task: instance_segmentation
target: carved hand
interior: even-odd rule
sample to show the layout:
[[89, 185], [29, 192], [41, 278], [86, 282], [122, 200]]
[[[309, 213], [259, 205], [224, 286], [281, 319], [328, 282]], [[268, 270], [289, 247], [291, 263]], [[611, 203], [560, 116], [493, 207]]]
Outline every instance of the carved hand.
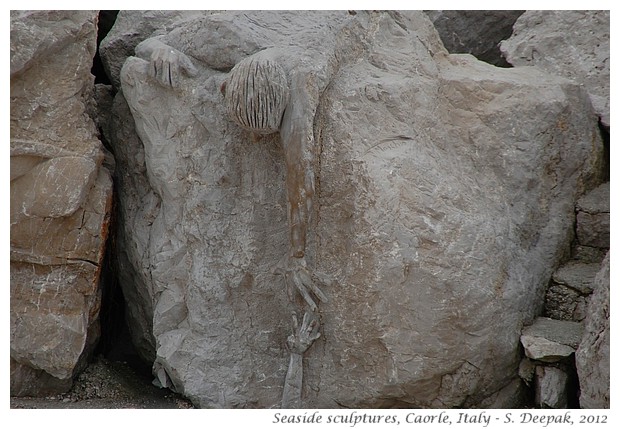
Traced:
[[311, 291], [321, 302], [328, 302], [327, 296], [322, 292], [316, 283], [327, 284], [331, 283], [325, 275], [318, 273], [310, 274], [304, 258], [296, 258], [290, 257], [286, 268], [281, 268], [276, 269], [276, 274], [284, 274], [287, 290], [290, 297], [292, 291], [297, 290], [301, 295], [313, 311], [317, 311], [317, 305], [311, 295]]
[[149, 60], [148, 75], [164, 86], [177, 87], [180, 80], [180, 74], [182, 70], [187, 76], [192, 77], [197, 74], [197, 70], [188, 56], [156, 39], [148, 39], [136, 47], [137, 55]]
[[320, 325], [316, 317], [313, 313], [305, 312], [301, 327], [299, 327], [297, 317], [294, 313], [292, 317], [293, 321], [293, 334], [288, 337], [287, 341], [288, 347], [291, 353], [302, 355], [313, 343], [321, 335], [319, 331]]

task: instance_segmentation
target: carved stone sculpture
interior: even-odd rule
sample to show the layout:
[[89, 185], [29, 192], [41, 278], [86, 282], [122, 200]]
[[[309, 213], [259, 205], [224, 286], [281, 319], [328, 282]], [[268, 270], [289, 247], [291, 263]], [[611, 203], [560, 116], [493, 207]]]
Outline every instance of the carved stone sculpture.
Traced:
[[[210, 15], [184, 22], [164, 35], [143, 42], [121, 71], [122, 90], [141, 141], [119, 140], [119, 177], [131, 176], [144, 185], [133, 200], [124, 202], [127, 242], [138, 279], [127, 283], [144, 302], [141, 309], [153, 326], [139, 325], [131, 332], [152, 332], [157, 373], [201, 408], [270, 408], [293, 405], [298, 390], [304, 407], [515, 407], [521, 388], [518, 377], [520, 327], [536, 315], [548, 280], [571, 241], [575, 198], [595, 184], [601, 137], [586, 95], [578, 86], [530, 68], [499, 70], [465, 55], [447, 55], [429, 19], [422, 12], [234, 12]], [[277, 133], [260, 135], [259, 143], [252, 142], [252, 133], [231, 119], [222, 85], [230, 86], [235, 65], [267, 54], [285, 73], [290, 94]], [[314, 308], [320, 309], [321, 337], [302, 354], [292, 358], [286, 347], [292, 309], [300, 316]], [[328, 273], [338, 287], [323, 288], [318, 271]], [[165, 54], [177, 58], [178, 67], [154, 63]], [[280, 279], [286, 280], [296, 295], [291, 305]], [[308, 283], [329, 293], [326, 303]], [[282, 277], [274, 276], [279, 260]]]
[[[328, 299], [316, 283], [330, 281], [320, 273], [313, 275], [308, 269], [304, 257], [309, 218], [314, 194], [313, 119], [316, 108], [316, 98], [308, 95], [306, 83], [312, 79], [309, 73], [299, 69], [295, 70], [292, 78], [293, 86], [290, 94], [287, 73], [278, 60], [287, 61], [286, 54], [282, 54], [277, 48], [261, 51], [244, 59], [235, 66], [222, 86], [227, 111], [231, 119], [242, 128], [256, 134], [271, 134], [279, 131], [286, 164], [286, 185], [288, 198], [291, 260], [277, 271], [284, 276], [289, 298], [293, 301], [292, 290], [297, 290], [313, 313], [319, 309], [312, 295], [324, 302]], [[289, 338], [290, 362], [286, 378], [282, 402], [282, 408], [300, 408], [303, 374], [303, 354], [320, 335], [318, 316], [306, 311], [301, 328], [298, 333], [297, 318], [293, 316], [295, 334]], [[189, 76], [195, 75], [196, 69], [186, 55], [156, 41], [148, 40], [137, 48], [150, 53], [149, 75], [161, 84], [175, 88], [181, 69]]]
[[242, 127], [257, 134], [269, 134], [279, 131], [284, 111], [289, 100], [288, 80], [283, 68], [262, 51], [243, 60], [232, 69], [225, 87], [225, 99], [230, 118]]
[[303, 355], [320, 336], [320, 323], [315, 314], [306, 312], [304, 315], [301, 327], [299, 327], [297, 316], [293, 313], [293, 334], [288, 337], [287, 344], [291, 354], [287, 373], [284, 386], [282, 401], [282, 408], [301, 408], [301, 402], [303, 379]]
[[[271, 47], [260, 49], [233, 64], [241, 55], [228, 47], [219, 52], [201, 52], [200, 59], [207, 65], [217, 69], [222, 57], [228, 55], [232, 66], [221, 86], [222, 100], [230, 120], [253, 136], [279, 133], [285, 168], [290, 250], [273, 272], [282, 276], [291, 305], [305, 313], [301, 329], [297, 335], [305, 346], [301, 351], [298, 346], [293, 348], [282, 402], [283, 406], [301, 406], [302, 354], [318, 338], [319, 316], [306, 311], [303, 307], [308, 306], [310, 311], [318, 312], [318, 301], [327, 302], [327, 296], [318, 285], [331, 283], [328, 277], [309, 268], [305, 258], [308, 232], [315, 192], [314, 178], [317, 173], [316, 151], [313, 126], [320, 93], [329, 82], [331, 70], [328, 56], [311, 46], [298, 47], [275, 42]], [[129, 60], [121, 73], [123, 89], [132, 92], [134, 84], [146, 74], [152, 83], [177, 91], [186, 77], [193, 78], [199, 73], [200, 67], [185, 53], [169, 45], [159, 38], [150, 38], [136, 46], [136, 55], [148, 62]], [[153, 170], [154, 188], [160, 195], [174, 193], [174, 181], [166, 178], [170, 174], [162, 171], [161, 176]], [[162, 385], [174, 384], [167, 381], [163, 367], [156, 363], [159, 380]], [[293, 291], [297, 291], [305, 304], [296, 303]], [[133, 106], [134, 116], [140, 115], [140, 107]], [[166, 151], [166, 143], [162, 141], [162, 150]], [[342, 14], [339, 19], [347, 16]]]
[[[310, 272], [304, 259], [308, 229], [315, 190], [314, 179], [316, 168], [313, 122], [318, 103], [320, 87], [316, 68], [320, 61], [304, 65], [300, 51], [275, 47], [260, 51], [242, 60], [232, 68], [227, 79], [222, 85], [227, 111], [231, 119], [242, 128], [256, 134], [270, 134], [279, 131], [282, 148], [285, 156], [290, 236], [290, 259], [278, 271], [283, 273], [288, 289], [297, 289], [313, 311], [317, 311], [317, 305], [311, 293], [322, 301], [328, 300], [317, 284], [330, 281], [325, 275]], [[148, 74], [161, 85], [174, 88], [182, 77], [182, 73], [192, 78], [198, 71], [188, 56], [156, 39], [148, 39], [136, 47], [136, 55], [149, 59]]]

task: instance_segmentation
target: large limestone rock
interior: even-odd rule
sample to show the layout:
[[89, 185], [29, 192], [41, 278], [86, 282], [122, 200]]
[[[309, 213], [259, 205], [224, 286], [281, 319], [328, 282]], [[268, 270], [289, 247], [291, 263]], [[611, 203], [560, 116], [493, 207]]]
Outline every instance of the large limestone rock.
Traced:
[[547, 10], [545, 11], [528, 11], [521, 15], [514, 24], [512, 36], [500, 44], [500, 49], [509, 63], [514, 66], [535, 65], [548, 72], [569, 78], [583, 85], [589, 93], [594, 109], [604, 126], [610, 128], [610, 116], [609, 112], [610, 96], [610, 10], [586, 11], [555, 11]]
[[[430, 21], [423, 13], [271, 12], [227, 13], [189, 21], [159, 40], [192, 57], [197, 75], [180, 79], [176, 88], [163, 87], [147, 75], [148, 61], [130, 57], [121, 74], [123, 94], [132, 113], [139, 140], [130, 137], [130, 128], [115, 142], [121, 186], [138, 186], [134, 191], [122, 190], [127, 266], [132, 266], [122, 285], [134, 299], [134, 333], [153, 346], [156, 374], [202, 407], [279, 407], [289, 357], [285, 340], [290, 333], [290, 311], [297, 307], [288, 300], [282, 277], [273, 273], [289, 249], [283, 152], [276, 134], [255, 141], [228, 118], [220, 89], [231, 67], [245, 56], [269, 46], [301, 47], [300, 61], [325, 84], [314, 122], [316, 194], [306, 253], [307, 266], [334, 279], [324, 289], [330, 300], [320, 304], [322, 335], [304, 355], [303, 404], [308, 407], [406, 407], [513, 406], [520, 384], [518, 377], [520, 328], [540, 312], [546, 284], [570, 245], [576, 198], [597, 184], [602, 145], [586, 93], [576, 84], [532, 68], [498, 69], [467, 55], [448, 55]], [[120, 112], [127, 107], [118, 99], [115, 109]]]
[[102, 165], [104, 157], [94, 125], [86, 113], [85, 101], [91, 91], [94, 79], [90, 72], [96, 47], [96, 11], [41, 11], [33, 12], [17, 11], [11, 13], [11, 265], [11, 395], [40, 395], [67, 390], [71, 385], [72, 377], [81, 367], [99, 337], [98, 317], [100, 302], [99, 276], [107, 233], [112, 196], [112, 183], [109, 173]]
[[425, 12], [432, 21], [438, 32], [446, 49], [451, 53], [469, 53], [481, 60], [497, 66], [507, 65], [506, 61], [501, 55], [498, 44], [503, 40], [509, 38], [512, 33], [512, 27], [516, 20], [525, 11], [519, 10], [434, 10]]
[[610, 408], [610, 277], [610, 258], [608, 253], [598, 274], [595, 279], [596, 286], [588, 306], [588, 314], [585, 321], [585, 333], [576, 353], [576, 363], [580, 387], [580, 406], [587, 409]]

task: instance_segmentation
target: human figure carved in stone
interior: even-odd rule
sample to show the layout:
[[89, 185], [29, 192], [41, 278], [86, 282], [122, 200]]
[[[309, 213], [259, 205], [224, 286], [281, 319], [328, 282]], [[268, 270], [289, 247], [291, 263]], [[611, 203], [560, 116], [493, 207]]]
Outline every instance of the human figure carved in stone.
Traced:
[[[315, 190], [315, 144], [313, 126], [320, 92], [328, 83], [327, 65], [321, 66], [321, 61], [311, 62], [306, 49], [302, 51], [286, 46], [263, 49], [239, 61], [232, 69], [222, 87], [224, 98], [229, 116], [238, 125], [256, 135], [268, 134], [279, 132], [281, 144], [285, 155], [289, 229], [291, 246], [288, 261], [276, 271], [284, 276], [288, 290], [297, 290], [312, 310], [316, 311], [318, 307], [313, 294], [319, 300], [324, 302], [328, 299], [317, 284], [330, 283], [326, 277], [309, 269], [305, 259], [307, 235]], [[155, 38], [143, 42], [135, 49], [138, 56], [149, 59], [148, 74], [161, 85], [174, 88], [184, 75], [191, 77], [197, 73], [190, 57]]]
[[316, 315], [313, 313], [306, 312], [303, 318], [301, 327], [299, 327], [297, 316], [293, 313], [293, 334], [288, 337], [287, 343], [290, 353], [289, 365], [285, 381], [281, 407], [284, 408], [301, 408], [301, 397], [303, 382], [303, 355], [320, 336], [319, 329], [320, 325]]

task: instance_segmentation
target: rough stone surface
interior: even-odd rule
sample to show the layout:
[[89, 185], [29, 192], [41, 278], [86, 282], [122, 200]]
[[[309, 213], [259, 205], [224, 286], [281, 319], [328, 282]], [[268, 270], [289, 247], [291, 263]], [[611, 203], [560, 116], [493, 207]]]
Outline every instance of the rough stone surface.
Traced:
[[538, 317], [533, 324], [524, 328], [522, 334], [523, 336], [527, 336], [547, 339], [547, 340], [566, 345], [576, 349], [581, 339], [583, 331], [582, 325], [579, 323], [567, 321], [560, 321], [544, 317]]
[[102, 130], [110, 120], [114, 95], [113, 89], [111, 85], [101, 84], [95, 84], [94, 90], [92, 96], [89, 100], [88, 109], [88, 113], [94, 122], [98, 130]]
[[572, 288], [554, 283], [552, 283], [547, 290], [545, 298], [545, 316], [553, 319], [573, 321], [581, 321], [585, 316], [583, 310], [586, 298]]
[[543, 337], [536, 337], [525, 335], [521, 335], [521, 343], [524, 348], [526, 357], [543, 362], [558, 362], [571, 355], [575, 352], [575, 348], [553, 341], [551, 341]]
[[500, 51], [498, 46], [501, 41], [509, 38], [512, 33], [512, 27], [517, 19], [525, 11], [479, 10], [436, 10], [434, 11], [425, 11], [435, 26], [446, 49], [451, 53], [469, 53], [481, 60], [497, 66], [503, 66], [507, 64]]
[[568, 385], [569, 377], [564, 371], [558, 368], [549, 366], [537, 366], [535, 374], [536, 378], [535, 401], [537, 407], [542, 408], [562, 409], [568, 407]]
[[583, 338], [576, 353], [576, 364], [581, 392], [580, 399], [581, 408], [610, 408], [610, 276], [610, 259], [608, 253], [595, 280], [596, 286], [588, 307], [588, 314], [586, 318]]
[[578, 241], [581, 245], [602, 248], [609, 248], [610, 244], [610, 183], [608, 182], [601, 185], [578, 200], [577, 205], [577, 235]]
[[604, 126], [610, 127], [609, 105], [610, 101], [610, 10], [588, 11], [548, 11], [528, 11], [521, 15], [514, 24], [512, 36], [500, 44], [500, 49], [509, 63], [514, 66], [535, 65], [548, 72], [569, 78], [585, 86], [589, 93], [594, 109]]
[[115, 88], [120, 89], [120, 70], [127, 57], [132, 56], [135, 48], [140, 42], [150, 37], [165, 34], [179, 22], [192, 17], [208, 14], [213, 12], [199, 11], [149, 10], [144, 11], [128, 10], [123, 10], [118, 13], [113, 27], [100, 44], [99, 48], [102, 61], [106, 73]]
[[[122, 88], [140, 137], [114, 141], [121, 187], [122, 210], [127, 272], [123, 286], [133, 298], [132, 320], [144, 321], [133, 329], [153, 349], [156, 373], [164, 372], [174, 387], [201, 407], [279, 407], [289, 356], [286, 346], [292, 306], [276, 268], [289, 249], [283, 152], [276, 136], [263, 137], [256, 143], [228, 118], [220, 88], [233, 64], [265, 47], [281, 46], [299, 53], [295, 60], [314, 70], [324, 88], [314, 123], [317, 192], [306, 252], [309, 267], [334, 279], [325, 289], [330, 301], [321, 303], [321, 336], [304, 357], [303, 405], [307, 407], [453, 407], [486, 404], [518, 405], [508, 397], [522, 386], [518, 376], [520, 327], [540, 312], [546, 284], [570, 244], [576, 197], [596, 184], [602, 149], [597, 125], [586, 95], [576, 84], [530, 68], [500, 70], [466, 55], [448, 55], [426, 15], [418, 12], [328, 12], [229, 12], [188, 21], [160, 40], [193, 58], [197, 76], [182, 78], [175, 89], [163, 88], [146, 74], [148, 61], [130, 57], [122, 71]], [[122, 101], [114, 104], [121, 122]]]
[[526, 356], [531, 359], [546, 362], [557, 362], [569, 356], [574, 353], [581, 339], [583, 328], [581, 324], [577, 322], [558, 320], [543, 317], [539, 317], [532, 325], [524, 328], [520, 339], [525, 351]]
[[552, 278], [553, 282], [570, 287], [582, 295], [586, 295], [592, 293], [594, 280], [600, 268], [600, 264], [595, 263], [589, 264], [578, 262], [569, 262], [555, 271]]
[[75, 373], [82, 368], [99, 335], [98, 317], [100, 302], [99, 276], [108, 226], [112, 187], [110, 174], [102, 165], [104, 157], [95, 127], [86, 113], [86, 100], [91, 94], [94, 79], [90, 72], [96, 45], [96, 11], [17, 11], [11, 13], [11, 241], [11, 305], [11, 395], [43, 395], [67, 390]]
[[526, 357], [525, 357], [520, 361], [519, 369], [518, 373], [520, 378], [529, 386], [534, 380], [535, 371], [537, 366], [535, 362]]
[[604, 259], [606, 254], [606, 250], [600, 248], [578, 245], [578, 244], [573, 247], [571, 255], [571, 259], [577, 261], [585, 263], [601, 263]]

